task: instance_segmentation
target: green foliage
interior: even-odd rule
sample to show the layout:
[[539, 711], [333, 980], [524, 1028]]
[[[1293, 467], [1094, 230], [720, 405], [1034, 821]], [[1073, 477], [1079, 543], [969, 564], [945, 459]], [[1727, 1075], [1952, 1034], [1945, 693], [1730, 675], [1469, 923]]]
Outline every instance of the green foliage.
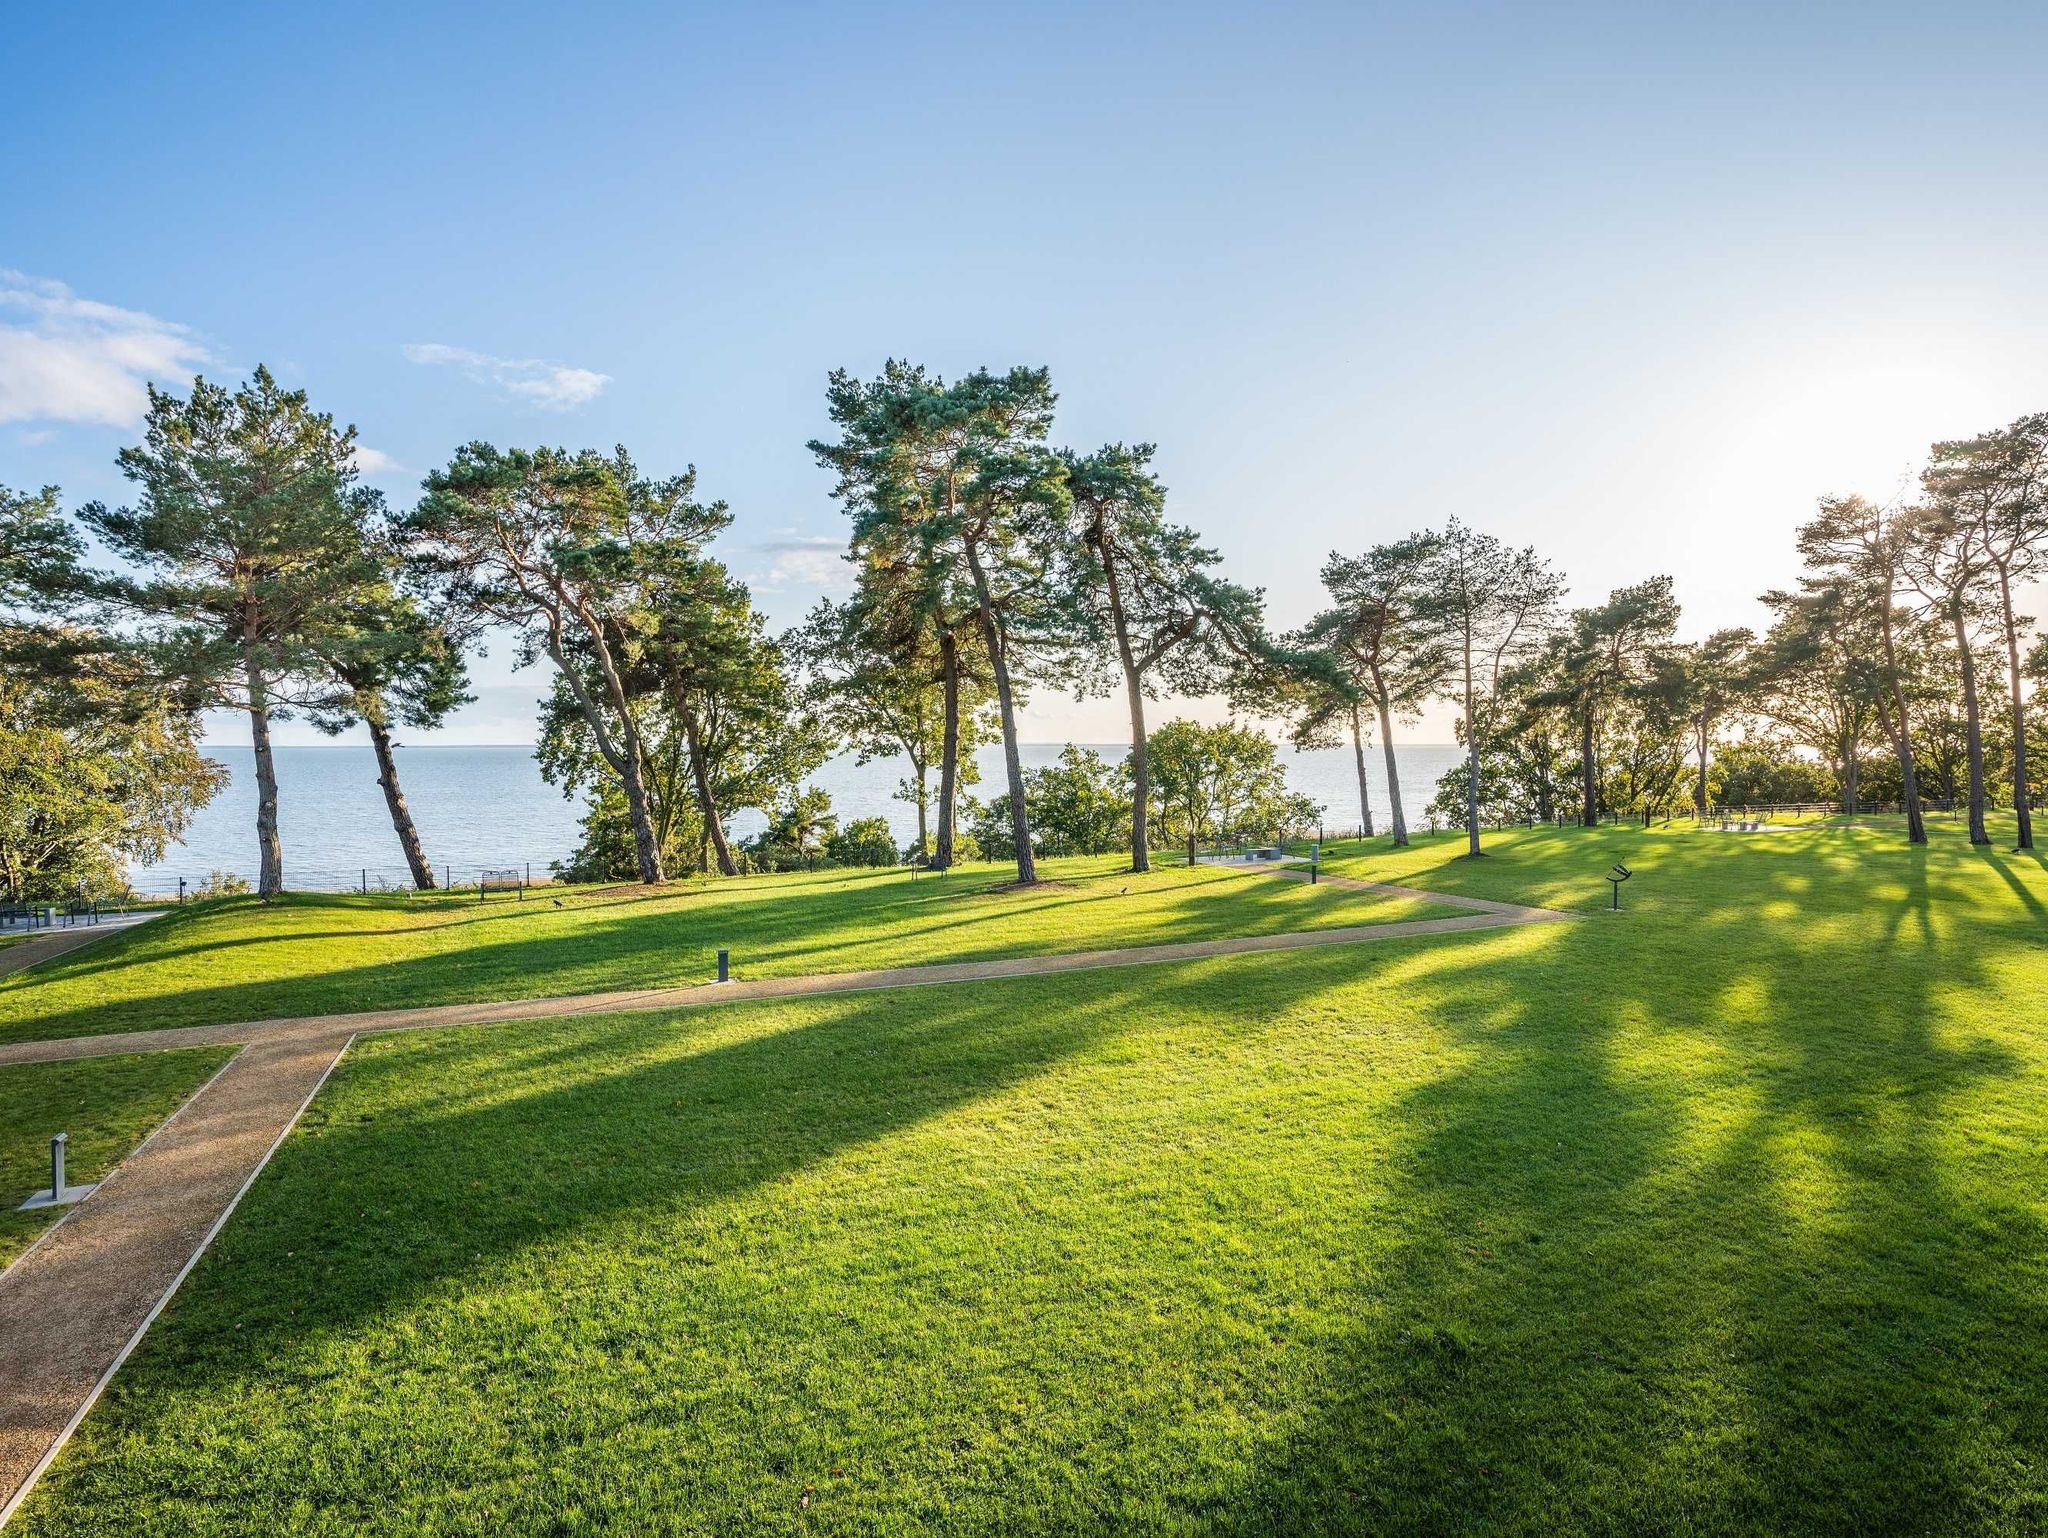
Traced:
[[[663, 839], [649, 804], [647, 755], [629, 676], [639, 655], [688, 607], [688, 599], [724, 574], [706, 575], [702, 548], [732, 521], [725, 504], [696, 501], [694, 469], [662, 480], [643, 476], [623, 447], [609, 457], [554, 448], [501, 450], [473, 442], [426, 480], [427, 495], [407, 521], [406, 532], [416, 559], [435, 576], [450, 607], [480, 623], [497, 623], [521, 635], [521, 661], [546, 654], [558, 671], [560, 709], [575, 709], [603, 771], [617, 780], [626, 799], [640, 881], [664, 880]], [[686, 593], [665, 602], [668, 585], [680, 582]]]
[[825, 841], [825, 855], [832, 864], [849, 867], [889, 867], [898, 863], [899, 856], [889, 824], [885, 818], [871, 817], [855, 820], [829, 834]]
[[791, 787], [771, 811], [768, 827], [747, 847], [754, 870], [765, 871], [813, 869], [827, 857], [827, 845], [837, 828], [838, 819], [831, 811], [830, 793], [815, 787]]
[[929, 639], [955, 672], [961, 635], [977, 634], [995, 696], [1020, 849], [1020, 880], [1034, 880], [1015, 721], [1023, 681], [1036, 665], [1052, 669], [1072, 655], [1065, 643], [1071, 612], [1061, 601], [1055, 570], [1069, 504], [1064, 466], [1044, 445], [1056, 399], [1045, 369], [1016, 368], [1001, 376], [982, 369], [949, 384], [917, 367], [891, 360], [877, 380], [863, 384], [841, 370], [831, 375], [827, 404], [841, 438], [809, 447], [839, 477], [834, 491], [852, 519], [851, 548], [876, 609], [893, 617], [889, 633], [907, 650]]
[[[1067, 744], [1056, 763], [1028, 771], [1025, 777], [1030, 822], [1039, 855], [1051, 856], [1105, 854], [1132, 848], [1129, 766], [1108, 764], [1096, 751]], [[972, 828], [978, 845], [987, 858], [1014, 859], [1012, 821], [1006, 792], [980, 810]]]
[[1795, 749], [1792, 744], [1776, 736], [1754, 733], [1724, 745], [1714, 755], [1709, 777], [1709, 798], [1712, 805], [1749, 806], [1836, 801], [1840, 791], [1832, 770]]
[[[566, 860], [551, 862], [551, 871], [558, 881], [577, 883], [631, 882], [638, 879], [637, 846], [625, 794], [614, 779], [596, 779], [586, 790], [579, 843]], [[657, 795], [655, 821], [662, 844], [665, 869], [683, 868], [697, 859], [699, 826], [693, 804], [685, 794], [673, 793]]]
[[1160, 727], [1152, 736], [1154, 782], [1159, 822], [1164, 838], [1176, 844], [1234, 843], [1290, 836], [1316, 826], [1323, 806], [1288, 790], [1274, 742], [1262, 732], [1229, 720], [1209, 727], [1187, 719], [1175, 719]]
[[210, 871], [207, 876], [193, 887], [189, 895], [194, 901], [198, 901], [245, 896], [250, 891], [249, 883], [237, 873], [216, 868]]
[[48, 485], [35, 494], [18, 493], [0, 485], [0, 618], [19, 607], [44, 607], [64, 601], [75, 587], [83, 544], [58, 510], [58, 488]]
[[45, 668], [0, 674], [0, 891], [17, 900], [115, 896], [128, 891], [127, 862], [157, 860], [225, 781], [226, 772], [199, 752], [199, 720], [154, 689], [131, 655], [91, 651], [60, 674]]
[[[932, 775], [941, 762], [945, 737], [944, 663], [931, 630], [890, 611], [885, 585], [869, 581], [845, 604], [821, 600], [800, 628], [783, 639], [785, 648], [806, 673], [804, 696], [826, 727], [852, 750], [859, 765], [900, 754], [908, 760], [912, 772], [900, 785], [896, 796], [917, 809], [920, 852], [931, 849]], [[995, 735], [992, 703], [981, 680], [971, 673], [956, 678], [955, 770], [960, 788], [979, 781], [974, 751]]]
[[304, 391], [287, 391], [262, 367], [234, 393], [196, 378], [185, 400], [151, 386], [143, 443], [120, 451], [120, 469], [141, 491], [134, 507], [84, 506], [80, 518], [139, 575], [95, 578], [95, 592], [140, 622], [134, 644], [187, 708], [206, 705], [244, 710], [250, 716], [258, 782], [257, 832], [261, 891], [273, 895], [283, 888], [282, 845], [268, 730], [287, 705], [316, 703], [328, 697], [327, 665], [360, 634], [359, 607], [385, 590], [387, 570], [378, 542], [385, 514], [378, 493], [357, 483], [355, 431], [312, 409]]

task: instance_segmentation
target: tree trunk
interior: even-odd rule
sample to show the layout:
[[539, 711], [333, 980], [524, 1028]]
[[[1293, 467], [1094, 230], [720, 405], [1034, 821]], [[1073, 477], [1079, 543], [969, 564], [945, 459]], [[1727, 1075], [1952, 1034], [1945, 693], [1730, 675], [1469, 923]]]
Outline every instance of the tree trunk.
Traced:
[[379, 784], [384, 793], [390, 816], [417, 891], [434, 890], [437, 885], [431, 864], [426, 859], [421, 839], [398, 778], [394, 747], [381, 702], [372, 700], [362, 713], [370, 734], [379, 770]]
[[1857, 791], [1860, 763], [1853, 743], [1845, 757], [1846, 768], [1843, 778], [1845, 814], [1853, 816], [1858, 812], [1858, 795]]
[[930, 849], [927, 816], [928, 786], [928, 764], [920, 759], [914, 761], [917, 795], [916, 803], [918, 852], [920, 856], [927, 855]]
[[245, 646], [245, 667], [258, 797], [256, 829], [259, 848], [259, 895], [267, 899], [283, 894], [281, 843], [279, 832], [277, 786], [271, 737], [267, 687], [252, 643]]
[[715, 855], [720, 873], [729, 877], [739, 873], [722, 824], [711, 786], [708, 768], [694, 711], [682, 703], [680, 691], [676, 691], [679, 712], [684, 729], [690, 768], [705, 834]]
[[1908, 823], [1909, 844], [1922, 844], [1926, 843], [1926, 833], [1918, 793], [1916, 768], [1909, 735], [1910, 729], [1900, 692], [1892, 689], [1892, 710], [1887, 710], [1881, 700], [1879, 706], [1880, 725], [1892, 739], [1893, 750], [1901, 768], [1903, 804]]
[[558, 635], [551, 631], [546, 641], [548, 653], [568, 685], [600, 751], [620, 781], [627, 798], [636, 847], [636, 863], [640, 879], [645, 885], [665, 882], [658, 841], [651, 820], [645, 788], [644, 765], [637, 730], [625, 705], [624, 689], [611, 662], [608, 647], [595, 624], [586, 621], [614, 708], [619, 712], [624, 748], [614, 742], [597, 703], [592, 700], [582, 678], [567, 664]]
[[1136, 673], [1127, 669], [1127, 687], [1132, 735], [1131, 763], [1133, 780], [1132, 819], [1132, 869], [1135, 874], [1150, 871], [1149, 852], [1149, 745], [1140, 684]]
[[1968, 633], [1960, 603], [1951, 603], [1951, 619], [1957, 647], [1965, 712], [1968, 771], [1968, 819], [1969, 841], [1974, 845], [1988, 845], [1990, 841], [1986, 826], [1986, 794], [1980, 708], [1973, 657], [1968, 642]]
[[1581, 721], [1582, 824], [1590, 829], [1598, 825], [1598, 792], [1596, 768], [1594, 758], [1594, 712], [1589, 704]]
[[1354, 753], [1356, 776], [1360, 800], [1362, 836], [1369, 838], [1374, 834], [1373, 818], [1370, 806], [1362, 728], [1359, 708], [1355, 702], [1350, 705], [1350, 722]]
[[2008, 575], [2002, 564], [1999, 571], [2002, 620], [2007, 647], [2010, 697], [2014, 739], [2014, 800], [2018, 826], [2017, 849], [2032, 849], [2033, 845], [2028, 790], [2027, 753], [2020, 650]]
[[1132, 869], [1135, 874], [1149, 871], [1149, 749], [1143, 704], [1142, 675], [1131, 646], [1116, 565], [1105, 540], [1094, 545], [1103, 570], [1120, 662], [1125, 678], [1132, 739]]
[[1376, 667], [1372, 674], [1389, 794], [1391, 828], [1393, 847], [1406, 847], [1409, 842], [1391, 728], [1390, 704], [1387, 691]]
[[1911, 731], [1908, 704], [1901, 685], [1890, 608], [1891, 593], [1885, 595], [1886, 607], [1883, 618], [1882, 632], [1888, 675], [1888, 686], [1896, 716], [1894, 742], [1902, 773], [1902, 789], [1910, 844], [1926, 844], [1927, 837], [1918, 787], [1915, 759], [1910, 736]]
[[1013, 836], [1016, 846], [1019, 885], [1031, 884], [1038, 880], [1031, 846], [1022, 768], [1017, 739], [1013, 693], [999, 625], [985, 575], [974, 543], [970, 539], [965, 547], [976, 590], [983, 639], [989, 653], [996, 688], [1003, 743]]
[[1468, 854], [1480, 855], [1479, 804], [1480, 747], [1477, 737], [1475, 687], [1470, 628], [1468, 623], [1464, 638], [1464, 713], [1468, 750], [1468, 777], [1467, 800], [1468, 824]]
[[1697, 761], [1697, 774], [1694, 795], [1696, 814], [1704, 819], [1708, 806], [1707, 793], [1709, 748], [1711, 733], [1711, 721], [1703, 712], [1696, 727]]
[[941, 638], [943, 701], [942, 747], [937, 840], [931, 864], [942, 871], [951, 867], [954, 855], [959, 746], [959, 683], [958, 644], [949, 630]]

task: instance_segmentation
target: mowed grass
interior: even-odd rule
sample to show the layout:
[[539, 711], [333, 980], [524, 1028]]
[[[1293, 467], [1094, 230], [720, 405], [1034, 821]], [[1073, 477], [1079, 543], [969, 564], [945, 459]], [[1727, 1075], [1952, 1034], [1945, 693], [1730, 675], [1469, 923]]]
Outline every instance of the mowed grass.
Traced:
[[2048, 873], [2038, 858], [1972, 851], [1941, 827], [1928, 851], [1869, 828], [1754, 837], [1635, 829], [1504, 834], [1474, 863], [1446, 846], [1343, 854], [1358, 873], [1595, 908], [1614, 859], [1636, 869], [1623, 914], [1509, 930], [957, 987], [362, 1040], [20, 1517], [22, 1533], [664, 1533], [2037, 1532], [2048, 1519]]
[[55, 1063], [0, 1066], [0, 1267], [12, 1262], [64, 1209], [17, 1210], [22, 1201], [50, 1185], [49, 1143], [54, 1134], [67, 1132], [67, 1184], [96, 1183], [172, 1113], [233, 1054], [233, 1048], [206, 1048]]
[[704, 982], [714, 975], [716, 949], [729, 948], [735, 977], [779, 976], [1086, 950], [1437, 917], [1468, 911], [1207, 866], [1133, 875], [1108, 858], [1042, 862], [1046, 881], [1031, 889], [1014, 888], [1014, 867], [982, 866], [916, 881], [903, 871], [847, 871], [679, 882], [665, 889], [547, 889], [479, 904], [475, 898], [292, 895], [268, 907], [248, 897], [188, 907], [0, 985], [0, 1041]]

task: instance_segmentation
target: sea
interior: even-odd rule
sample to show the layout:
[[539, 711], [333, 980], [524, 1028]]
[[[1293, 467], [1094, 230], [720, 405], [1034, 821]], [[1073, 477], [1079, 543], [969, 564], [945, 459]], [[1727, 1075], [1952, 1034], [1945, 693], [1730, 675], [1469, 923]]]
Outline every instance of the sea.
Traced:
[[[522, 869], [540, 879], [577, 844], [582, 803], [544, 781], [529, 746], [419, 745], [400, 749], [399, 774], [429, 858], [458, 884], [474, 881], [481, 869]], [[287, 887], [309, 891], [396, 888], [410, 883], [366, 744], [277, 747], [279, 817]], [[253, 753], [248, 747], [208, 745], [206, 755], [228, 769], [229, 781], [161, 861], [131, 871], [138, 892], [175, 896], [181, 880], [195, 886], [216, 870], [254, 881], [257, 869]], [[810, 780], [828, 793], [841, 822], [877, 815], [887, 819], [900, 846], [915, 841], [915, 809], [894, 796], [908, 761], [880, 759], [860, 764], [850, 755], [829, 760]], [[1359, 826], [1357, 785], [1351, 750], [1283, 750], [1290, 786], [1323, 804], [1330, 835]], [[1443, 744], [1396, 744], [1407, 815], [1415, 825], [1442, 775], [1458, 761], [1461, 749]], [[1384, 828], [1388, 802], [1381, 753], [1368, 754], [1368, 784], [1378, 827]], [[1004, 777], [999, 747], [978, 755], [983, 799], [1000, 792]], [[1021, 744], [1025, 769], [1056, 761], [1065, 744]], [[741, 811], [728, 820], [734, 838], [750, 837], [765, 825], [760, 812]], [[1128, 752], [1127, 744], [1085, 744], [1115, 762]]]

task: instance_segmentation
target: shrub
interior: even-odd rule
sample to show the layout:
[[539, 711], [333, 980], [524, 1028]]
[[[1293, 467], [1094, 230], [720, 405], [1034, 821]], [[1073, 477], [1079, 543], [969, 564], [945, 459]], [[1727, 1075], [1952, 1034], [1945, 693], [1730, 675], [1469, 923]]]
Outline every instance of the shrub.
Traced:
[[830, 834], [825, 841], [825, 854], [832, 863], [846, 866], [877, 867], [894, 866], [898, 860], [898, 854], [888, 822], [879, 816], [855, 820]]
[[211, 870], [205, 879], [192, 889], [191, 896], [197, 900], [247, 895], [251, 889], [246, 880], [235, 873], [219, 869]]

